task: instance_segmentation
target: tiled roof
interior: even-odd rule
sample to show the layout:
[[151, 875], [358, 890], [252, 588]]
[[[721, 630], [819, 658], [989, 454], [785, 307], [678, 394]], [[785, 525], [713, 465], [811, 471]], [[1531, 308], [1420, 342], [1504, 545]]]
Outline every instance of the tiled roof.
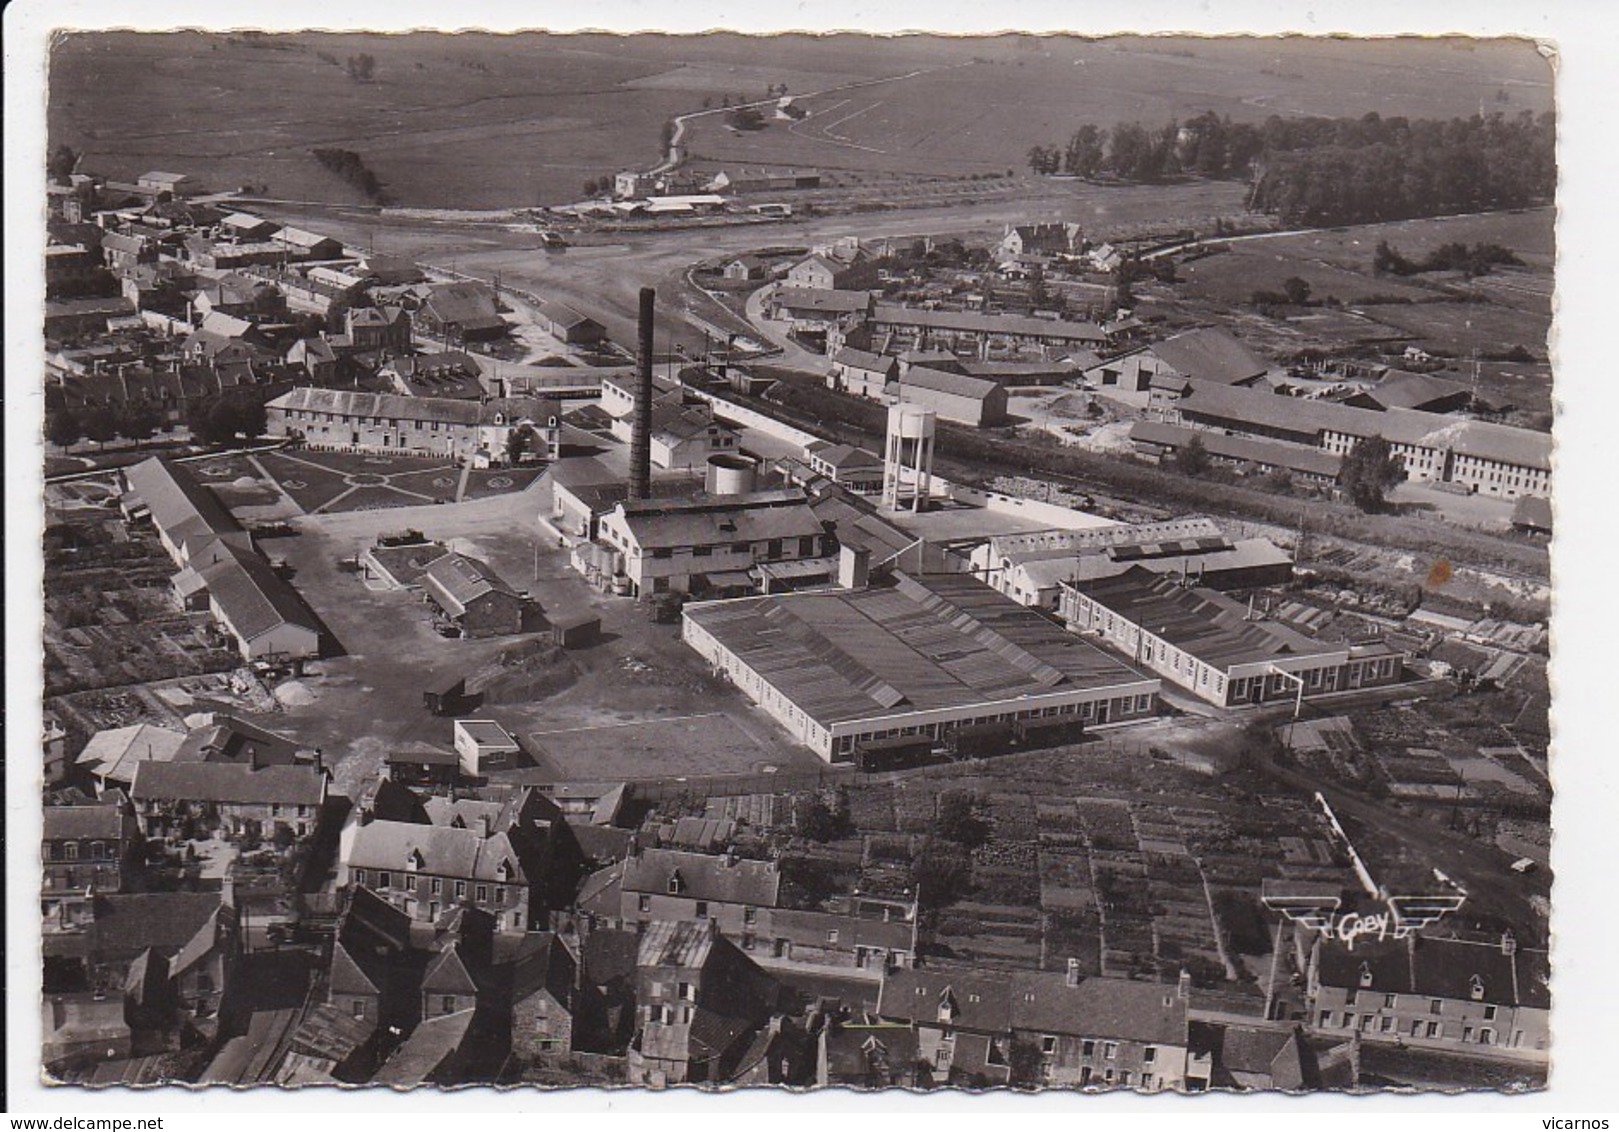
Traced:
[[883, 980], [876, 1012], [883, 1018], [939, 1026], [941, 1005], [947, 1006], [952, 1013], [952, 1025], [960, 1029], [999, 1034], [1010, 1032], [1012, 1025], [1012, 986], [1006, 974], [957, 969], [907, 968], [888, 973]]
[[664, 894], [675, 893], [688, 899], [771, 908], [778, 905], [782, 875], [772, 862], [738, 859], [673, 849], [645, 849], [625, 859], [623, 866], [622, 890], [626, 892]]
[[1178, 996], [1177, 986], [1118, 978], [1084, 977], [1071, 987], [1063, 974], [1052, 972], [1018, 972], [1011, 975], [1011, 1016], [1014, 1029], [1180, 1046], [1187, 1043], [1187, 1002]]
[[113, 805], [94, 805], [90, 806], [47, 806], [43, 811], [43, 827], [41, 836], [43, 840], [77, 840], [100, 839], [115, 841], [124, 836], [126, 819], [120, 808]]
[[210, 596], [232, 628], [244, 641], [251, 641], [285, 625], [301, 627], [317, 635], [322, 631], [319, 620], [293, 588], [257, 552], [219, 540], [200, 557], [194, 554], [191, 563], [205, 583]]
[[185, 801], [231, 804], [271, 804], [319, 806], [325, 798], [326, 775], [308, 766], [273, 766], [256, 769], [232, 764], [143, 762], [138, 764], [129, 796], [136, 801]]
[[1267, 362], [1257, 356], [1241, 342], [1223, 329], [1210, 327], [1191, 330], [1150, 346], [1149, 351], [1176, 372], [1187, 377], [1232, 384], [1260, 376], [1270, 368]]
[[216, 494], [196, 480], [187, 468], [155, 457], [127, 469], [124, 474], [129, 488], [149, 509], [154, 523], [162, 530], [171, 532], [187, 520], [200, 520], [206, 530], [219, 534], [239, 532], [242, 528]]
[[[420, 873], [500, 883], [528, 884], [521, 857], [514, 850], [506, 834], [496, 832], [486, 839], [478, 829], [378, 820], [356, 828], [346, 863], [349, 867], [408, 874], [413, 855], [419, 854]], [[503, 881], [498, 870], [504, 862], [511, 870]]]
[[846, 346], [833, 355], [832, 361], [837, 364], [858, 369], [886, 374], [891, 374], [897, 364], [897, 358]]
[[421, 1022], [371, 1079], [372, 1084], [399, 1087], [410, 1087], [424, 1083], [452, 1057], [461, 1051], [471, 1032], [476, 1011], [469, 1009], [452, 1014], [437, 1017]]
[[152, 893], [107, 895], [95, 898], [93, 905], [92, 952], [105, 956], [134, 955], [150, 947], [165, 958], [175, 955], [209, 923], [221, 907], [222, 899], [220, 892], [160, 892]]
[[154, 724], [142, 723], [126, 727], [106, 730], [96, 733], [76, 759], [78, 765], [86, 766], [93, 775], [123, 782], [132, 780], [136, 763], [143, 761], [171, 761], [185, 741], [186, 735]]
[[427, 593], [454, 617], [464, 613], [470, 604], [491, 593], [497, 593], [516, 598], [516, 592], [483, 561], [469, 556], [456, 553], [448, 553], [430, 562], [420, 579]]
[[913, 387], [981, 401], [1002, 387], [997, 382], [987, 379], [914, 364], [900, 379], [900, 391], [902, 399], [907, 388]]
[[490, 398], [482, 402], [459, 399], [368, 393], [300, 386], [268, 402], [269, 409], [313, 411], [351, 417], [433, 421], [465, 426], [495, 425], [498, 418], [507, 423], [528, 420], [543, 425], [557, 413], [557, 402], [535, 398]]

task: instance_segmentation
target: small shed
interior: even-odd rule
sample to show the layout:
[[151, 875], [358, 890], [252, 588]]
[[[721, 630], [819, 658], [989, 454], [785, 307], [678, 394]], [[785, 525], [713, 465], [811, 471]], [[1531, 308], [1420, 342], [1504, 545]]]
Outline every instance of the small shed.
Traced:
[[435, 688], [424, 691], [423, 696], [424, 707], [436, 716], [449, 716], [457, 714], [459, 708], [466, 701], [466, 678], [462, 676], [454, 679]]
[[551, 622], [552, 639], [556, 646], [567, 649], [583, 649], [595, 645], [600, 640], [601, 620], [599, 614], [588, 610], [553, 618]]
[[402, 785], [413, 787], [447, 786], [456, 783], [462, 757], [455, 751], [432, 748], [422, 745], [414, 745], [407, 749], [390, 752], [385, 759], [390, 777]]

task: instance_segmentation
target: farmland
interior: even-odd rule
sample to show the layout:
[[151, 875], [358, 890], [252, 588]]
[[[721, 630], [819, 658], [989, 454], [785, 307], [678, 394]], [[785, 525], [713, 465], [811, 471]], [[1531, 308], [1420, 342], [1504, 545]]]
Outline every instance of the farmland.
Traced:
[[[221, 189], [250, 183], [282, 199], [355, 203], [359, 192], [312, 158], [313, 147], [351, 149], [377, 174], [391, 200], [416, 207], [506, 208], [576, 199], [585, 180], [658, 162], [660, 130], [671, 117], [729, 100], [759, 100], [784, 84], [811, 115], [798, 124], [776, 119], [761, 130], [736, 133], [717, 114], [694, 122], [686, 147], [695, 164], [815, 166], [836, 173], [967, 176], [1020, 169], [1030, 145], [1060, 143], [1082, 122], [1166, 121], [1211, 109], [1250, 121], [1272, 114], [1364, 113], [1446, 116], [1474, 112], [1481, 101], [1507, 112], [1550, 107], [1550, 73], [1529, 44], [1411, 40], [1381, 45], [1375, 63], [1351, 43], [1262, 40], [1115, 40], [822, 36], [615, 37], [602, 35], [185, 34], [99, 33], [66, 36], [52, 52], [49, 139], [85, 152], [88, 167], [126, 179], [152, 168], [177, 168]], [[370, 79], [351, 77], [344, 60], [360, 52], [375, 58]], [[900, 76], [904, 80], [850, 88], [850, 84]]]

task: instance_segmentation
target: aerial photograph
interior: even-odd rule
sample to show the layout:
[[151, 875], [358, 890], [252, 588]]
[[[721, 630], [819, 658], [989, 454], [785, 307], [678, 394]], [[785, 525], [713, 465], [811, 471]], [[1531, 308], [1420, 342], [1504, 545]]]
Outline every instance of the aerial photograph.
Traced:
[[44, 200], [42, 623], [35, 674], [43, 700], [39, 849], [11, 877], [39, 881], [40, 992], [11, 990], [42, 1027], [35, 1074], [64, 1106], [105, 1087], [323, 1089], [1053, 1090], [1082, 1094], [1542, 1091], [1553, 1060], [1550, 647], [1557, 123], [1551, 53], [1531, 39], [253, 31], [58, 31], [46, 53]]

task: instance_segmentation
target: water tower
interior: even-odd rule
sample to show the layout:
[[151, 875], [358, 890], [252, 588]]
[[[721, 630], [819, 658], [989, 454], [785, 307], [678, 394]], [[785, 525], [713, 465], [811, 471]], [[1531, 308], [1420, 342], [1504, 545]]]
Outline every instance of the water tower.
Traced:
[[887, 509], [900, 510], [909, 502], [912, 512], [920, 511], [931, 492], [931, 478], [935, 447], [936, 415], [933, 410], [907, 402], [896, 402], [889, 405], [885, 447], [883, 503]]

